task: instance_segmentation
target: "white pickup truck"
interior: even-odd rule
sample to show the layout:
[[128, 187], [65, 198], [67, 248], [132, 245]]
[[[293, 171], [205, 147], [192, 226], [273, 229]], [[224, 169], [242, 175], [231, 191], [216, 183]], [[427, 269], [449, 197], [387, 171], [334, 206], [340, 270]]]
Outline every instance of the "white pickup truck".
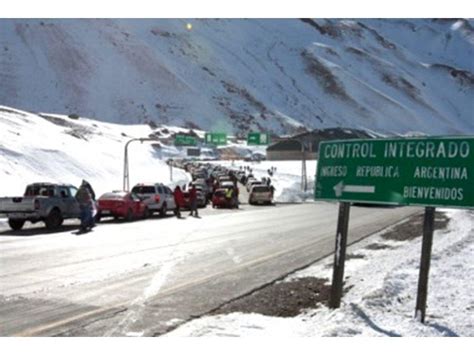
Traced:
[[6, 197], [0, 198], [0, 218], [8, 218], [9, 226], [14, 230], [20, 230], [26, 221], [34, 223], [43, 221], [48, 229], [56, 229], [63, 223], [64, 219], [80, 217], [80, 212], [79, 205], [75, 197], [77, 191], [76, 187], [66, 184], [42, 183], [35, 183], [27, 186], [23, 197]]

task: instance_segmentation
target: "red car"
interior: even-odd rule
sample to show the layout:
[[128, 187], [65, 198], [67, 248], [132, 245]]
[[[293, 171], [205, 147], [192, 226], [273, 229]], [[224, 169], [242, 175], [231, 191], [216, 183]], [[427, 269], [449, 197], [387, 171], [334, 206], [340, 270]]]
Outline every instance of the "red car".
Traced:
[[142, 201], [133, 193], [121, 191], [115, 191], [106, 193], [101, 196], [98, 201], [98, 210], [96, 220], [98, 221], [103, 217], [114, 217], [115, 219], [122, 218], [128, 221], [140, 218], [145, 218], [149, 216], [149, 212], [146, 204]]
[[214, 193], [212, 197], [212, 207], [214, 208], [218, 207], [227, 208], [236, 208], [237, 206], [236, 202], [233, 198], [229, 199], [226, 197], [226, 193], [227, 189], [217, 189]]

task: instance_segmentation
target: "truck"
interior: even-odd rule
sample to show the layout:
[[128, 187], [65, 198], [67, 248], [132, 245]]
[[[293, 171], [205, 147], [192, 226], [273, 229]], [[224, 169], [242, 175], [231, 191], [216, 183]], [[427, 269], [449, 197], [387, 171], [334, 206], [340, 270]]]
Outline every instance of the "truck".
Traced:
[[80, 218], [80, 211], [79, 204], [75, 197], [77, 189], [74, 185], [49, 183], [40, 182], [27, 185], [24, 195], [21, 197], [6, 197], [0, 198], [0, 218], [8, 218], [8, 223], [12, 230], [21, 230], [27, 220], [32, 223], [44, 222], [48, 230], [56, 229], [61, 226], [65, 219]]

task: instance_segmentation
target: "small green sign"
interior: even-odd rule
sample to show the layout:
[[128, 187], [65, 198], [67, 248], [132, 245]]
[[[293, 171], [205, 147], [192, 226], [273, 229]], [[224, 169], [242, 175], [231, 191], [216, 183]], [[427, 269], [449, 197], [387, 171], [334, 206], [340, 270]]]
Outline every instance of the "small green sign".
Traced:
[[269, 143], [269, 136], [267, 133], [253, 132], [251, 133], [249, 133], [247, 137], [247, 145], [268, 145]]
[[474, 208], [474, 137], [464, 137], [436, 137], [422, 138], [328, 141], [320, 143], [315, 185], [315, 199], [400, 205], [411, 205], [470, 208]]
[[206, 133], [205, 136], [205, 140], [207, 144], [220, 145], [226, 145], [227, 143], [227, 134], [225, 133]]
[[175, 138], [175, 146], [195, 146], [197, 145], [197, 141], [195, 137], [184, 135], [176, 135]]

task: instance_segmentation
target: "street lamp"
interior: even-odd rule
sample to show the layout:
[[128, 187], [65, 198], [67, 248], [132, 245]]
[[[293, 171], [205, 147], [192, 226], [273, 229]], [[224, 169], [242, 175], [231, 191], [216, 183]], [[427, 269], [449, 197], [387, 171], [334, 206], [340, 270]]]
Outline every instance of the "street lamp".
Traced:
[[312, 153], [312, 147], [311, 136], [308, 137], [302, 137], [298, 139], [301, 145], [302, 158], [302, 162], [301, 183], [301, 187], [302, 191], [306, 192], [308, 187], [307, 173], [306, 164], [306, 152]]
[[129, 172], [128, 153], [128, 146], [131, 142], [135, 141], [139, 141], [142, 143], [145, 141], [157, 141], [156, 139], [152, 138], [134, 138], [130, 140], [125, 144], [124, 159], [124, 164], [123, 185], [123, 190], [128, 192], [129, 190]]

